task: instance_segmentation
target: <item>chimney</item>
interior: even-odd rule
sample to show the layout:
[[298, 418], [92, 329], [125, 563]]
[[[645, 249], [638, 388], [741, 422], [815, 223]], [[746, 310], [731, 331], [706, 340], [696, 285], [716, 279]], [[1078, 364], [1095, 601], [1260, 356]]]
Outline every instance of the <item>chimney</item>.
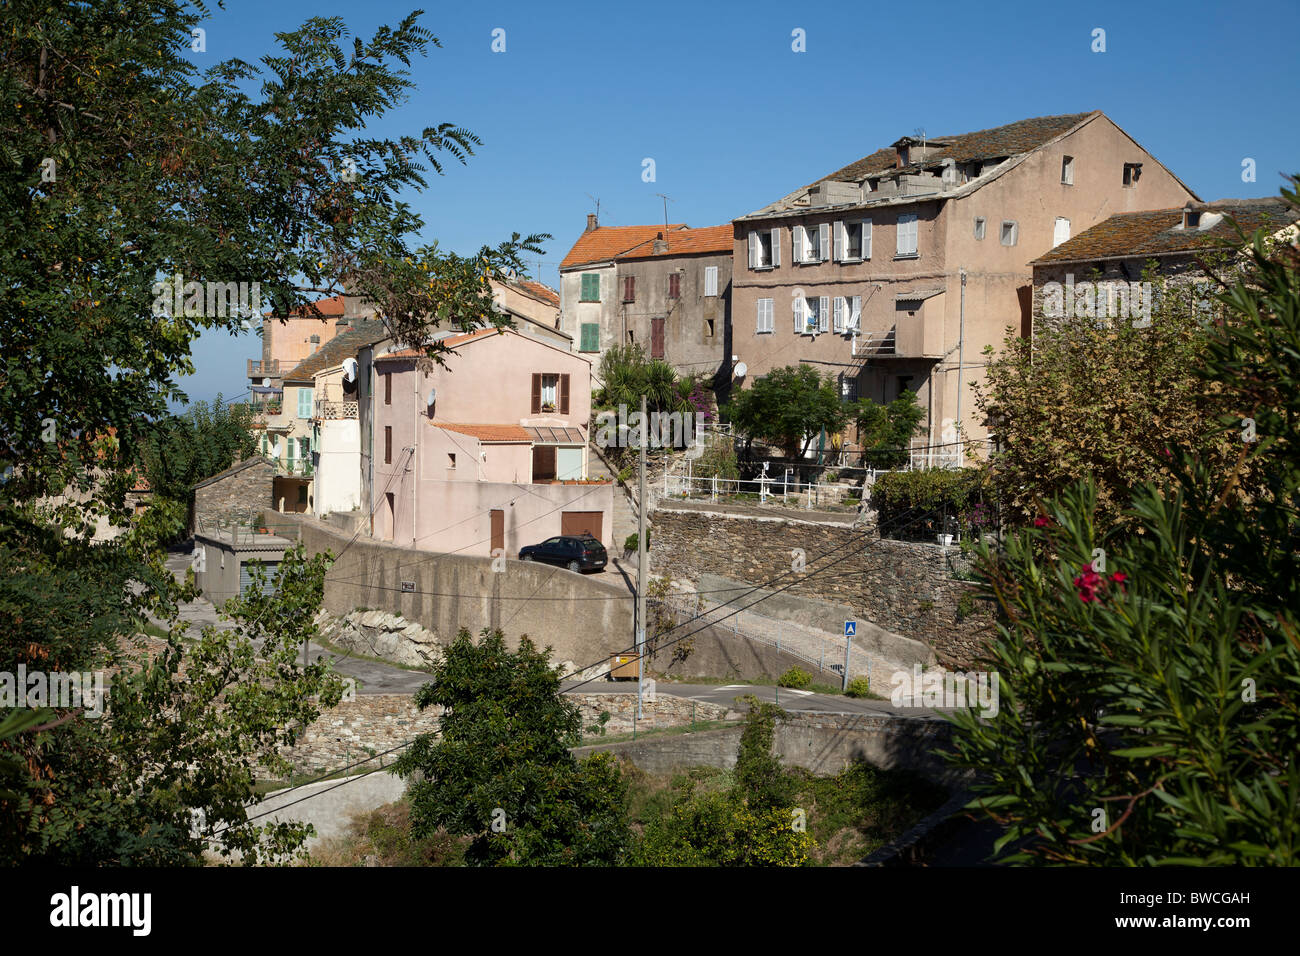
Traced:
[[668, 252], [668, 244], [664, 238], [664, 234], [661, 230], [657, 234], [653, 244], [653, 254], [660, 254]]
[[597, 215], [588, 213], [587, 216], [587, 224], [585, 232], [591, 232], [598, 228]]

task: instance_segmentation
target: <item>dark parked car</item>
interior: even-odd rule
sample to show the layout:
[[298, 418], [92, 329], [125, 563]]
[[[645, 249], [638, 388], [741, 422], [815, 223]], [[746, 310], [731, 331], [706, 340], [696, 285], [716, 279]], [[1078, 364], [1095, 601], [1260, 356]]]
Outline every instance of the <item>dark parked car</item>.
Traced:
[[539, 544], [523, 547], [518, 554], [521, 561], [536, 561], [564, 566], [575, 572], [604, 569], [608, 559], [606, 549], [597, 539], [589, 535], [565, 535], [548, 539]]

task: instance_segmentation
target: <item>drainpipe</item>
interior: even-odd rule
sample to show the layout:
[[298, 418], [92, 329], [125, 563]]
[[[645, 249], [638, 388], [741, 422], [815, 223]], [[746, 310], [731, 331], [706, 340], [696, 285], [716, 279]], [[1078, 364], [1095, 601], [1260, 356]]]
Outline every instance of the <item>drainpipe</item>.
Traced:
[[962, 423], [961, 414], [964, 362], [964, 315], [967, 274], [964, 268], [959, 269], [961, 285], [959, 341], [958, 348], [959, 353], [958, 380], [958, 389], [956, 407], [956, 425], [958, 436], [957, 461], [960, 468], [964, 463], [963, 458], [964, 446], [961, 441], [960, 434]]

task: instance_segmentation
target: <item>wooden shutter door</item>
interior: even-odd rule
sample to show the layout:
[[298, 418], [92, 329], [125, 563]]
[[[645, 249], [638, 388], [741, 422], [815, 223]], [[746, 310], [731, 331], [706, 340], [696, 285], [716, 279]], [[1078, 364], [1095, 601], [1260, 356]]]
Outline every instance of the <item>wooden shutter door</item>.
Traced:
[[541, 410], [541, 383], [542, 377], [540, 373], [532, 373], [531, 401], [531, 414], [540, 414]]
[[505, 546], [504, 531], [504, 510], [493, 508], [490, 512], [490, 549], [494, 552], [499, 549], [504, 550]]
[[560, 414], [565, 415], [569, 414], [570, 398], [570, 375], [566, 373], [560, 375], [560, 383], [559, 408]]
[[652, 317], [651, 358], [663, 359], [665, 355], [665, 319], [662, 317]]

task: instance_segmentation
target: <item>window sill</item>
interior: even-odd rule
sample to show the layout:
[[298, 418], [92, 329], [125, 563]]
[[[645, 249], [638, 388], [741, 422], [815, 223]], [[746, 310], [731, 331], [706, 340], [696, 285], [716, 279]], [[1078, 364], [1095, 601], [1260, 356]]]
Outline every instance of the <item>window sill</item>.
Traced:
[[757, 272], [763, 272], [772, 271], [777, 267], [770, 265], [751, 266], [750, 271]]
[[919, 259], [920, 257], [919, 253], [907, 253], [905, 254], [897, 254], [892, 258], [896, 261], [901, 260], [912, 260]]
[[841, 264], [859, 264], [864, 261], [861, 257], [844, 257], [835, 261]]

